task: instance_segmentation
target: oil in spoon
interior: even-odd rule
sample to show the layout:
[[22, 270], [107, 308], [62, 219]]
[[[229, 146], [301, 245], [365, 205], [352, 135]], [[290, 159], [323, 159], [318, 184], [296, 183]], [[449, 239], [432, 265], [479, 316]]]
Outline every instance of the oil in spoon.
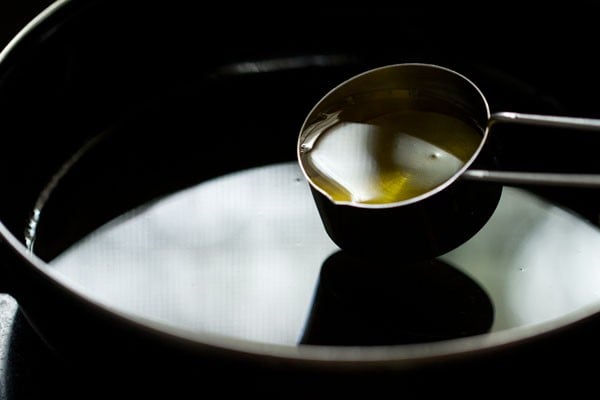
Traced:
[[[478, 127], [454, 115], [416, 108], [402, 97], [392, 98], [374, 96], [363, 108], [360, 103], [348, 102], [347, 106], [323, 115], [321, 120], [308, 127], [313, 132], [306, 136], [300, 154], [305, 171], [315, 185], [319, 187], [335, 201], [370, 204], [379, 204], [403, 201], [428, 192], [446, 181], [459, 171], [475, 152], [482, 141], [482, 132]], [[377, 116], [378, 109], [383, 111]]]

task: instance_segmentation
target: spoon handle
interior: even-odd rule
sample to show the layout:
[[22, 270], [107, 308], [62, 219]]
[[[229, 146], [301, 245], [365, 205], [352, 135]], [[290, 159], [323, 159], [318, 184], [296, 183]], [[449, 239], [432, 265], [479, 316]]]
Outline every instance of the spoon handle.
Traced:
[[[486, 170], [466, 170], [461, 177], [465, 179], [476, 181], [483, 181], [510, 184], [540, 185], [574, 187], [600, 188], [600, 175], [596, 174], [539, 173], [535, 172], [521, 172]], [[576, 129], [581, 130], [600, 131], [600, 119], [531, 114], [526, 114], [511, 112], [498, 112], [491, 115], [488, 121], [488, 128], [492, 128], [497, 123], [506, 123]]]
[[594, 188], [600, 188], [600, 175], [596, 174], [574, 174], [548, 173], [518, 172], [479, 170], [467, 170], [460, 176], [464, 179], [476, 181], [483, 181], [510, 184], [539, 185], [556, 186]]
[[491, 115], [488, 121], [488, 127], [490, 127], [497, 123], [507, 123], [542, 126], [562, 128], [570, 128], [584, 130], [600, 131], [600, 119], [558, 116], [531, 114], [526, 114], [511, 112], [498, 112]]

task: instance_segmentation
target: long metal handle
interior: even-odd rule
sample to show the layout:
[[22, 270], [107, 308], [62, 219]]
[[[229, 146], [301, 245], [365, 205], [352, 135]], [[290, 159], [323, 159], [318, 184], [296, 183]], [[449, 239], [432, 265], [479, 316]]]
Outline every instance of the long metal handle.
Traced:
[[594, 174], [570, 174], [548, 173], [516, 172], [495, 171], [483, 170], [466, 170], [461, 177], [464, 179], [480, 181], [493, 182], [511, 184], [542, 185], [549, 186], [581, 187], [594, 188], [600, 188], [600, 175]]
[[497, 123], [507, 123], [553, 127], [564, 128], [570, 128], [584, 130], [600, 131], [600, 119], [581, 118], [575, 117], [553, 116], [533, 114], [526, 114], [511, 112], [499, 112], [491, 115], [488, 122], [488, 127], [490, 128]]
[[[470, 180], [485, 181], [509, 184], [519, 184], [576, 187], [596, 188], [600, 188], [600, 174], [594, 174], [546, 173], [524, 172], [517, 172], [482, 170], [468, 170], [463, 173], [462, 178]], [[498, 123], [507, 123], [553, 127], [595, 131], [600, 131], [600, 119], [554, 116], [508, 112], [499, 112], [491, 115], [488, 124], [488, 130]]]

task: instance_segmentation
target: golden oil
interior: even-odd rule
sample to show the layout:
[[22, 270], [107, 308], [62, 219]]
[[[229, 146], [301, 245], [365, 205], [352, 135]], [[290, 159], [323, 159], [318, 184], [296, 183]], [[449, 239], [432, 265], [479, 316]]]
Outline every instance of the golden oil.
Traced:
[[308, 177], [335, 201], [370, 204], [392, 203], [409, 199], [428, 192], [446, 181], [459, 171], [476, 151], [482, 140], [482, 130], [472, 122], [447, 108], [439, 105], [443, 103], [437, 100], [414, 99], [410, 93], [405, 91], [388, 91], [347, 98], [337, 106], [316, 116], [307, 126], [300, 145], [300, 158]]

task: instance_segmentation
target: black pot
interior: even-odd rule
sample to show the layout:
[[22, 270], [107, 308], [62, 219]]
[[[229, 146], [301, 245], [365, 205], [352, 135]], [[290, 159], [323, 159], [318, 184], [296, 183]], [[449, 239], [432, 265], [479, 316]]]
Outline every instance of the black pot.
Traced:
[[[473, 19], [448, 6], [434, 14], [429, 7], [405, 6], [365, 10], [358, 8], [307, 10], [303, 4], [265, 10], [255, 7], [192, 7], [187, 2], [58, 1], [24, 30], [0, 55], [1, 185], [1, 282], [18, 301], [26, 317], [53, 350], [93, 374], [92, 383], [106, 378], [138, 389], [145, 384], [148, 393], [169, 389], [254, 393], [297, 397], [339, 394], [428, 393], [477, 393], [483, 385], [508, 394], [519, 384], [534, 392], [552, 382], [579, 382], [591, 372], [580, 364], [580, 357], [598, 357], [600, 349], [594, 341], [599, 323], [600, 301], [548, 323], [505, 331], [406, 345], [349, 346], [323, 345], [280, 346], [241, 340], [203, 332], [189, 332], [145, 320], [97, 300], [82, 288], [57, 279], [46, 264], [87, 234], [130, 209], [210, 178], [259, 166], [295, 160], [297, 134], [305, 115], [323, 94], [340, 81], [375, 66], [404, 62], [429, 62], [450, 67], [483, 83], [493, 73], [501, 84], [484, 88], [494, 109], [598, 114], [590, 98], [600, 87], [595, 79], [596, 61], [583, 50], [593, 42], [592, 14], [587, 10], [545, 10], [547, 19], [499, 10], [498, 26], [487, 18]], [[597, 216], [598, 194], [549, 190], [542, 193], [593, 221]], [[532, 140], [508, 132], [496, 150], [516, 168], [531, 156], [509, 140]], [[567, 168], [598, 168], [591, 142], [569, 161]], [[482, 31], [494, 43], [522, 43], [497, 54], [479, 46], [472, 33]], [[554, 156], [540, 154], [540, 165], [553, 169]], [[554, 30], [557, 21], [573, 21], [568, 30]], [[561, 107], [550, 94], [556, 92], [567, 102]], [[570, 53], [586, 58], [574, 67]], [[87, 173], [68, 172], [76, 162]], [[573, 45], [556, 51], [556, 41]], [[35, 238], [35, 255], [26, 249]], [[544, 25], [530, 30], [531, 21]], [[535, 45], [542, 49], [533, 53], [528, 50]]]

